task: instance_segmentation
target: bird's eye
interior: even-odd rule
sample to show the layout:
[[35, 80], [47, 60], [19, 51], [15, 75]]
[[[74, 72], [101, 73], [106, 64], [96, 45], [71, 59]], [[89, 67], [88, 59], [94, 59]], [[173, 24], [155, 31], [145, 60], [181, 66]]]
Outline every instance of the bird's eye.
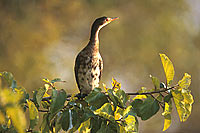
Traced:
[[109, 21], [109, 18], [106, 18], [106, 21]]

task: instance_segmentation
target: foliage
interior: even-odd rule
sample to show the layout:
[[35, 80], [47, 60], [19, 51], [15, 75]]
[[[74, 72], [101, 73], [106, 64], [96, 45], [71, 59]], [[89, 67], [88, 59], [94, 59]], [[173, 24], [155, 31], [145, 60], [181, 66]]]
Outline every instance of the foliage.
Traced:
[[[21, 133], [26, 132], [57, 132], [62, 131], [74, 132], [78, 130], [80, 132], [92, 132], [96, 133], [107, 132], [138, 132], [138, 117], [142, 120], [147, 120], [154, 116], [162, 107], [163, 111], [162, 116], [164, 116], [164, 126], [163, 131], [167, 130], [171, 125], [172, 101], [174, 101], [181, 123], [182, 122], [186, 121], [191, 114], [192, 106], [194, 101], [189, 88], [191, 81], [191, 77], [189, 74], [185, 73], [184, 77], [179, 81], [177, 85], [171, 86], [174, 75], [174, 68], [172, 63], [168, 57], [164, 54], [160, 54], [160, 56], [163, 66], [166, 78], [166, 84], [162, 83], [157, 77], [150, 76], [155, 87], [152, 89], [147, 89], [143, 87], [137, 93], [125, 93], [121, 86], [121, 84], [114, 79], [112, 79], [112, 87], [109, 88], [104, 85], [105, 92], [103, 92], [101, 88], [96, 88], [87, 96], [83, 98], [76, 95], [67, 94], [65, 90], [56, 88], [54, 83], [60, 82], [64, 82], [60, 79], [56, 79], [52, 80], [44, 79], [44, 87], [38, 89], [33, 92], [33, 98], [30, 98], [25, 89], [22, 87], [17, 86], [16, 82], [12, 74], [8, 72], [4, 72], [0, 73], [1, 78], [0, 105], [0, 132], [17, 132]], [[29, 113], [29, 126], [27, 127], [24, 111]], [[43, 116], [41, 125], [38, 126], [40, 112]], [[129, 95], [137, 95], [131, 99]]]

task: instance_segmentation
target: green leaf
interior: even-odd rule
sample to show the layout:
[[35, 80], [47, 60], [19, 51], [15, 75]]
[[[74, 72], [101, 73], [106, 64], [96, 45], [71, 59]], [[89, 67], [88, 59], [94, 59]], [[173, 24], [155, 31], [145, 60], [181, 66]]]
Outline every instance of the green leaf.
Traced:
[[43, 116], [42, 123], [40, 127], [40, 129], [42, 132], [43, 133], [49, 133], [49, 129], [50, 131], [49, 127], [48, 114], [44, 114]]
[[173, 65], [169, 58], [164, 54], [160, 54], [160, 56], [163, 66], [165, 74], [167, 81], [167, 85], [171, 85], [172, 82], [174, 77], [174, 73], [175, 73]]
[[101, 126], [99, 130], [98, 129], [97, 133], [106, 133], [107, 131], [107, 122], [105, 121], [104, 120], [101, 124]]
[[168, 102], [167, 103], [171, 100], [172, 96], [172, 95], [171, 91], [169, 94], [164, 97], [164, 102]]
[[160, 82], [158, 78], [151, 75], [150, 74], [150, 78], [151, 78], [156, 90], [159, 90], [160, 88]]
[[98, 115], [105, 118], [106, 119], [110, 120], [111, 121], [115, 121], [113, 114], [114, 114], [113, 110], [112, 109], [112, 105], [109, 103], [105, 103], [101, 108], [95, 111], [94, 110], [94, 114]]
[[117, 132], [117, 128], [118, 130], [119, 128], [118, 124], [112, 122], [108, 122], [104, 120], [101, 124], [101, 128], [96, 132], [99, 133], [116, 133]]
[[50, 108], [50, 117], [49, 115], [50, 120], [54, 117], [56, 113], [60, 111], [60, 109], [62, 109], [66, 100], [66, 92], [63, 90], [53, 90], [52, 95], [52, 102]]
[[12, 74], [12, 73], [4, 71], [4, 72], [1, 73], [1, 77], [2, 83], [0, 84], [2, 84], [1, 88], [8, 88], [12, 87], [13, 82], [14, 78]]
[[101, 127], [102, 119], [99, 117], [93, 117], [90, 119], [90, 123], [91, 133], [96, 133]]
[[16, 80], [13, 80], [12, 83], [11, 88], [13, 89], [17, 88], [17, 84]]
[[114, 94], [117, 98], [117, 100], [120, 106], [125, 107], [126, 102], [128, 101], [130, 97], [122, 90], [120, 89], [116, 91], [115, 90]]
[[63, 112], [58, 112], [56, 116], [55, 123], [55, 131], [56, 133], [60, 131], [62, 127], [62, 122]]
[[44, 88], [40, 88], [37, 90], [36, 99], [39, 106], [40, 106], [40, 104], [44, 95], [47, 90]]
[[160, 95], [156, 96], [156, 99], [159, 101], [163, 101], [163, 95], [162, 94], [158, 94]]
[[63, 82], [60, 78], [56, 78], [52, 80], [51, 79], [51, 83], [59, 82]]
[[136, 112], [137, 116], [141, 116], [140, 112], [140, 108], [143, 104], [143, 101], [140, 99], [135, 99], [131, 102], [132, 108], [133, 106], [133, 111]]
[[61, 123], [62, 128], [65, 132], [66, 131], [69, 129], [70, 119], [70, 114], [69, 109], [66, 109], [65, 112], [64, 110], [60, 121]]
[[105, 94], [103, 93], [101, 93], [101, 89], [99, 88], [94, 88], [96, 89], [92, 91], [85, 99], [85, 101], [89, 103], [89, 105], [94, 107], [98, 109], [99, 108], [104, 104], [107, 102], [108, 102], [108, 100]]
[[172, 104], [171, 99], [168, 103], [166, 101], [165, 104], [164, 112], [161, 114], [163, 115], [165, 119], [164, 122], [164, 126], [163, 131], [167, 130], [170, 126], [171, 124], [171, 116], [172, 108]]
[[38, 112], [37, 108], [36, 108], [34, 103], [32, 101], [28, 100], [27, 99], [27, 103], [29, 108], [29, 112], [30, 124], [30, 128], [32, 129], [38, 124], [39, 118]]
[[118, 124], [115, 122], [110, 122], [112, 121], [108, 122], [107, 128], [106, 131], [108, 133], [114, 133], [118, 132], [120, 128]]
[[129, 116], [130, 115], [135, 116], [136, 114], [134, 111], [132, 106], [131, 105], [129, 106], [124, 110], [123, 114], [123, 118], [125, 118]]
[[114, 94], [114, 90], [110, 89], [108, 89], [107, 92], [111, 101], [113, 102], [115, 109], [118, 104], [118, 101], [116, 96]]
[[[74, 109], [72, 109], [71, 112], [70, 116], [70, 120], [72, 120], [72, 124], [73, 128], [68, 131], [70, 132], [74, 132], [80, 127], [81, 123], [81, 119], [78, 113], [78, 110]], [[70, 126], [71, 126], [71, 125], [70, 124]]]
[[83, 115], [81, 119], [81, 121], [85, 121], [89, 119], [90, 118], [96, 117], [95, 116], [95, 115], [92, 110], [88, 107], [85, 107], [83, 111]]
[[160, 107], [157, 101], [153, 98], [149, 96], [148, 98], [143, 101], [139, 99], [135, 99], [131, 104], [133, 106], [133, 110], [137, 113], [137, 116], [141, 117], [142, 120], [146, 120], [148, 119], [157, 113]]
[[157, 113], [160, 107], [157, 101], [151, 97], [147, 97], [149, 98], [145, 99], [141, 107], [140, 108], [141, 113], [140, 111], [141, 115], [142, 116], [140, 116], [142, 120], [147, 120], [148, 119]]

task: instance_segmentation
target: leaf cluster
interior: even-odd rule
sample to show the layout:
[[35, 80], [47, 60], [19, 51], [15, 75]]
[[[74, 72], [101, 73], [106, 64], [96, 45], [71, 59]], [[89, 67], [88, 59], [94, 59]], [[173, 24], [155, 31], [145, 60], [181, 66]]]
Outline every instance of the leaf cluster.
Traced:
[[[1, 85], [0, 98], [0, 132], [17, 132], [21, 133], [26, 132], [58, 132], [62, 131], [73, 132], [77, 131], [82, 132], [90, 132], [94, 133], [109, 132], [138, 132], [139, 118], [142, 120], [147, 120], [154, 116], [161, 108], [163, 112], [162, 115], [164, 119], [164, 124], [163, 131], [167, 130], [171, 124], [171, 120], [172, 104], [174, 103], [181, 122], [183, 122], [187, 120], [191, 113], [192, 105], [194, 101], [189, 88], [191, 81], [191, 77], [189, 74], [185, 73], [183, 78], [176, 84], [172, 85], [174, 74], [174, 68], [172, 63], [166, 55], [160, 53], [160, 56], [163, 66], [166, 78], [166, 82], [161, 82], [158, 78], [151, 75], [150, 77], [154, 86], [153, 90], [142, 87], [137, 93], [127, 93], [121, 88], [121, 84], [113, 78], [111, 88], [104, 86], [104, 91], [100, 88], [96, 88], [89, 94], [85, 97], [80, 98], [73, 94], [68, 94], [65, 90], [56, 88], [55, 84], [58, 82], [65, 82], [58, 78], [53, 80], [43, 79], [44, 82], [44, 86], [32, 92], [34, 97], [30, 98], [29, 95], [23, 87], [18, 87], [12, 74], [8, 72], [4, 72], [0, 73], [1, 80], [0, 85]], [[29, 114], [29, 124], [26, 123], [26, 119], [24, 113], [26, 110]], [[42, 113], [42, 118], [39, 118], [39, 113]], [[43, 121], [38, 126], [39, 120], [39, 119]], [[135, 97], [131, 99], [130, 95], [135, 95]]]

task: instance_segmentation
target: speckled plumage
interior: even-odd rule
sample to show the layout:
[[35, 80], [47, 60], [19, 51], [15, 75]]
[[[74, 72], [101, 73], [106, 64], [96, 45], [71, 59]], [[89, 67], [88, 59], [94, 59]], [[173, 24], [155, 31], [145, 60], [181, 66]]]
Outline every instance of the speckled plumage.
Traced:
[[90, 40], [86, 47], [82, 50], [80, 52], [77, 56], [76, 58], [74, 70], [75, 72], [76, 81], [81, 94], [86, 94], [90, 93], [91, 90], [97, 87], [99, 87], [99, 84], [102, 73], [103, 67], [103, 61], [101, 56], [99, 52], [99, 40], [98, 36], [100, 29], [109, 23], [118, 18], [112, 18], [103, 17], [96, 19], [92, 26]]
[[97, 50], [97, 52], [90, 52], [93, 50], [88, 50], [92, 48], [89, 48], [87, 47], [81, 51], [78, 55], [76, 59], [75, 68], [75, 72], [77, 84], [79, 89], [81, 93], [86, 94], [87, 94], [94, 88], [99, 86], [99, 82], [101, 77], [101, 75], [103, 68], [103, 62], [100, 54]]

